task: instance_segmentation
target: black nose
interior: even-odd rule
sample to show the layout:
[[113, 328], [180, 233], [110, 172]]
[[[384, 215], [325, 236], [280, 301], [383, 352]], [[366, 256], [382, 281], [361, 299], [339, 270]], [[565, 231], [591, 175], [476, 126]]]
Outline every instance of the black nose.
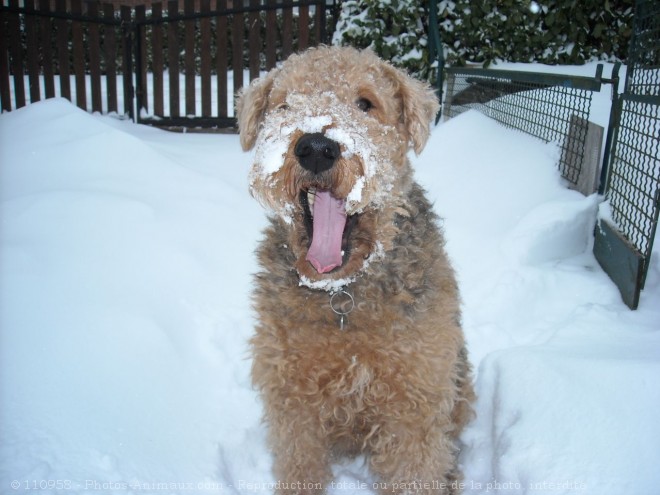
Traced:
[[303, 135], [296, 144], [294, 151], [302, 167], [316, 174], [329, 170], [340, 156], [340, 149], [338, 143], [326, 137], [321, 133], [312, 133]]

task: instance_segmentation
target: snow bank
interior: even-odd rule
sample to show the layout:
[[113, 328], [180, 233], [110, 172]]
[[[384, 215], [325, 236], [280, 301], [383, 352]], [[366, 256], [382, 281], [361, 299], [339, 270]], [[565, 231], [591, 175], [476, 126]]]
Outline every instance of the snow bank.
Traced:
[[[589, 342], [584, 341], [585, 350], [554, 345], [511, 349], [491, 354], [482, 362], [477, 390], [483, 410], [462, 438], [469, 446], [462, 460], [468, 473], [468, 485], [476, 491], [516, 493], [655, 493], [657, 486], [657, 467], [660, 457], [657, 447], [660, 437], [656, 429], [648, 427], [654, 423], [654, 411], [660, 401], [660, 390], [652, 382], [651, 376], [660, 374], [657, 354], [636, 351], [630, 352], [622, 359], [620, 347], [599, 346], [597, 353], [588, 349]], [[658, 344], [654, 337], [648, 344]]]
[[[660, 388], [651, 382], [660, 370], [660, 311], [655, 302], [658, 298], [657, 255], [643, 297], [645, 306], [638, 312], [629, 312], [591, 254], [593, 229], [600, 199], [566, 189], [554, 165], [554, 147], [501, 127], [480, 114], [470, 112], [439, 127], [429, 148], [420, 158], [420, 176], [428, 186], [438, 211], [445, 217], [449, 253], [457, 267], [464, 303], [464, 325], [477, 375], [477, 418], [462, 436], [466, 446], [462, 458], [467, 493], [520, 493], [657, 494], [660, 478], [655, 468], [660, 462], [660, 430], [653, 418], [660, 401]], [[433, 168], [426, 165], [435, 156]]]
[[[249, 385], [245, 341], [251, 330], [246, 298], [252, 261], [245, 246], [253, 245], [258, 232], [243, 228], [244, 223], [261, 224], [260, 214], [246, 196], [244, 171], [237, 167], [236, 137], [214, 136], [215, 170], [195, 168], [194, 161], [183, 164], [129, 133], [106, 118], [91, 117], [63, 100], [49, 100], [0, 117], [2, 144], [2, 239], [1, 386], [2, 393], [1, 492], [6, 492], [10, 481], [68, 479], [84, 494], [87, 482], [218, 481], [218, 438], [229, 441], [242, 435], [232, 426], [237, 418], [258, 422], [259, 409]], [[220, 176], [229, 170], [244, 176], [238, 189]], [[228, 142], [235, 155], [221, 155]], [[168, 144], [183, 136], [167, 135]], [[237, 216], [236, 203], [247, 205]]]
[[[62, 493], [57, 480], [72, 493], [271, 493], [273, 480], [259, 401], [250, 386], [247, 341], [252, 331], [249, 293], [255, 262], [252, 252], [265, 222], [263, 212], [247, 193], [249, 156], [241, 153], [237, 136], [172, 134], [105, 117], [91, 116], [62, 100], [50, 100], [0, 116], [1, 275], [0, 283], [0, 492]], [[558, 150], [500, 126], [470, 111], [436, 128], [424, 154], [412, 160], [441, 217], [462, 291], [464, 325], [477, 377], [477, 417], [464, 434], [463, 466], [467, 493], [655, 494], [660, 486], [660, 426], [654, 417], [660, 403], [657, 380], [660, 357], [660, 263], [654, 254], [638, 312], [629, 312], [591, 254], [591, 238], [599, 197], [586, 198], [565, 188], [554, 165]], [[374, 483], [360, 459], [337, 465], [332, 495], [370, 494]]]

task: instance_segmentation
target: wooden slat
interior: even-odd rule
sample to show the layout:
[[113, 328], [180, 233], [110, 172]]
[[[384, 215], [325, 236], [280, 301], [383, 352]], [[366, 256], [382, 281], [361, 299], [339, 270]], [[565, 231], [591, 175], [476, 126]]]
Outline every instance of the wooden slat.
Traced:
[[[9, 13], [9, 21], [8, 25], [9, 35], [9, 44], [11, 60], [11, 71], [13, 72], [14, 86], [14, 93], [16, 108], [22, 107], [26, 105], [24, 82], [24, 73], [19, 14]], [[18, 0], [9, 0], [9, 7], [19, 8], [19, 4]]]
[[[228, 27], [227, 16], [221, 15], [216, 18], [216, 61], [217, 83], [217, 95], [218, 117], [227, 117], [227, 90], [228, 52]], [[225, 11], [227, 4], [226, 0], [217, 0], [216, 9], [219, 11]]]
[[[40, 31], [40, 42], [42, 53], [42, 66], [45, 94], [46, 99], [55, 97], [55, 90], [53, 66], [53, 51], [52, 28], [52, 19], [48, 17], [39, 17]], [[50, 12], [50, 0], [39, 0], [39, 10], [43, 12]]]
[[[132, 117], [133, 111], [133, 71], [132, 62], [133, 56], [132, 35], [130, 28], [126, 27], [122, 30], [122, 73], [124, 101], [124, 114], [128, 115]], [[132, 7], [123, 5], [120, 8], [120, 17], [124, 26], [130, 26], [132, 21]]]
[[[154, 106], [153, 110], [155, 116], [164, 116], [163, 86], [163, 31], [162, 24], [154, 23], [152, 29], [152, 60], [153, 82], [153, 98]], [[152, 19], [157, 20], [162, 19], [162, 2], [152, 4]]]
[[285, 1], [282, 11], [283, 18], [282, 35], [282, 56], [284, 60], [289, 57], [293, 51], [293, 8], [291, 5], [292, 1]]
[[[92, 112], [103, 112], [102, 103], [101, 70], [100, 43], [99, 24], [95, 22], [89, 22], [88, 27], [89, 68], [90, 76]], [[86, 2], [87, 16], [93, 19], [98, 19], [99, 15], [98, 8], [99, 6], [97, 2]]]
[[[140, 98], [140, 104], [142, 108], [148, 111], [149, 107], [148, 97], [149, 93], [147, 81], [148, 62], [147, 53], [147, 31], [151, 27], [146, 25], [141, 25], [137, 35], [140, 37], [140, 63], [139, 68], [136, 63], [135, 71], [140, 71], [137, 75], [140, 79], [140, 89], [141, 93]], [[146, 7], [143, 5], [137, 5], [135, 8], [135, 19], [138, 23], [146, 21]], [[139, 107], [137, 112], [140, 112]]]
[[12, 109], [11, 100], [11, 95], [9, 69], [8, 60], [9, 60], [7, 36], [8, 30], [9, 14], [4, 11], [0, 11], [0, 104], [2, 111], [9, 111]]
[[[189, 20], [185, 22], [185, 57], [184, 61], [185, 81], [185, 98], [186, 116], [194, 116], [196, 113], [196, 107], [195, 103], [196, 95], [196, 91], [195, 87], [196, 81], [195, 46], [195, 20]], [[184, 14], [189, 15], [194, 14], [194, 0], [184, 0]]]
[[[30, 102], [35, 102], [41, 100], [40, 91], [40, 80], [39, 55], [41, 51], [38, 39], [38, 29], [37, 20], [34, 15], [25, 15], [26, 42], [27, 46], [27, 64], [29, 83]], [[27, 10], [34, 10], [34, 0], [24, 0], [24, 5]]]
[[[103, 49], [103, 56], [105, 64], [107, 104], [107, 112], [118, 112], [117, 85], [117, 77], [116, 56], [117, 50], [115, 25], [103, 25], [104, 38]], [[104, 19], [110, 20], [114, 20], [115, 14], [115, 9], [113, 4], [108, 3], [103, 5]]]
[[[254, 11], [249, 14], [249, 76], [250, 80], [258, 78], [260, 70], [260, 57], [262, 46], [261, 48], [260, 34], [261, 26], [260, 15], [258, 11]], [[260, 5], [260, 0], [250, 0], [250, 6], [258, 8]]]
[[298, 46], [298, 51], [302, 51], [309, 47], [309, 5], [302, 5], [299, 7]]
[[[57, 32], [56, 41], [57, 45], [58, 61], [58, 68], [60, 91], [60, 96], [67, 99], [71, 100], [69, 50], [68, 46], [69, 40], [69, 25], [67, 21], [63, 19], [58, 19], [55, 21]], [[59, 14], [66, 15], [67, 11], [66, 6], [66, 0], [56, 0], [55, 10]]]
[[[270, 70], [276, 66], [277, 58], [276, 50], [277, 28], [277, 11], [273, 9], [266, 12], [266, 43], [265, 54], [266, 70]], [[277, 4], [277, 0], [267, 0], [267, 6], [273, 6]]]
[[[71, 28], [72, 34], [72, 45], [73, 65], [75, 77], [76, 95], [76, 103], [79, 108], [87, 111], [86, 94], [86, 88], [85, 65], [84, 52], [83, 29], [82, 22], [73, 20]], [[73, 15], [82, 16], [82, 4], [81, 0], [71, 0], [71, 11]]]
[[[203, 117], [210, 117], [212, 108], [211, 93], [211, 26], [209, 17], [203, 17], [200, 21], [201, 53], [201, 82], [202, 114]], [[210, 12], [210, 0], [200, 0], [200, 12], [205, 14]]]
[[322, 43], [325, 43], [326, 39], [323, 39], [324, 29], [322, 31], [322, 27], [324, 26], [325, 19], [322, 18], [325, 14], [320, 5], [316, 5], [314, 9], [315, 9], [314, 20], [314, 44], [318, 45]]
[[[177, 32], [177, 22], [168, 22], [168, 62], [169, 84], [169, 98], [170, 104], [169, 115], [175, 117], [180, 116], [179, 103], [179, 46]], [[178, 0], [168, 0], [168, 17], [176, 16], [178, 12]]]
[[244, 16], [241, 12], [233, 15], [232, 34], [232, 64], [234, 83], [234, 94], [236, 94], [239, 89], [243, 87], [243, 65], [244, 67], [243, 56], [244, 28]]

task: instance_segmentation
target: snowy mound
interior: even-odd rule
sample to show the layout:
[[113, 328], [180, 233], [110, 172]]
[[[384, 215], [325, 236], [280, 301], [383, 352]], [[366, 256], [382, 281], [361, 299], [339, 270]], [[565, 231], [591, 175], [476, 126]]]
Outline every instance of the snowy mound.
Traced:
[[[248, 384], [245, 341], [251, 329], [245, 297], [249, 285], [250, 251], [259, 230], [244, 229], [244, 222], [260, 224], [259, 211], [252, 206], [242, 179], [238, 189], [222, 179], [222, 173], [241, 171], [236, 164], [238, 151], [234, 138], [215, 137], [213, 170], [194, 162], [180, 163], [169, 154], [169, 143], [182, 136], [165, 134], [158, 148], [124, 130], [126, 123], [90, 116], [63, 100], [50, 100], [0, 117], [2, 140], [2, 359], [1, 493], [6, 491], [10, 479], [31, 480], [70, 479], [82, 490], [87, 482], [214, 481], [218, 467], [218, 434], [230, 441], [235, 428], [227, 424], [232, 413], [257, 423], [260, 413]], [[227, 401], [251, 404], [244, 412], [226, 406]], [[234, 204], [246, 203], [245, 217], [236, 217]], [[233, 159], [221, 154], [228, 141], [234, 151]]]
[[[600, 199], [596, 196], [586, 197], [565, 187], [555, 167], [556, 149], [514, 131], [506, 130], [478, 113], [470, 112], [440, 126], [423, 160], [436, 153], [435, 165], [420, 170], [441, 215], [445, 214], [449, 253], [457, 266], [464, 302], [464, 323], [473, 362], [477, 365], [477, 417], [464, 434], [463, 466], [467, 493], [571, 493], [600, 494], [655, 493], [658, 479], [654, 467], [660, 463], [660, 429], [652, 417], [660, 401], [660, 389], [648, 380], [660, 372], [660, 308], [653, 299], [660, 295], [660, 265], [656, 254], [643, 297], [646, 311], [630, 312], [624, 307], [614, 286], [601, 271], [591, 252], [594, 226]], [[473, 135], [478, 135], [479, 146], [471, 145]]]
[[655, 420], [654, 408], [660, 403], [660, 391], [647, 377], [660, 375], [660, 366], [656, 353], [638, 349], [626, 349], [624, 341], [620, 346], [596, 345], [596, 349], [552, 345], [534, 348], [514, 349], [493, 353], [483, 361], [479, 371], [480, 379], [477, 391], [483, 408], [480, 415], [463, 436], [468, 448], [462, 460], [468, 471], [468, 486], [476, 491], [514, 493], [653, 493], [653, 481], [657, 476], [657, 469], [650, 460], [658, 461], [657, 435], [648, 430]]

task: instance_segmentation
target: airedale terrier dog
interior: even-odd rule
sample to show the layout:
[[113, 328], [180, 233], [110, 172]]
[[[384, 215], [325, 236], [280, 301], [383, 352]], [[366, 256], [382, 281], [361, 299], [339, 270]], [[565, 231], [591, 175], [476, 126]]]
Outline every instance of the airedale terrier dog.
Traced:
[[257, 254], [261, 269], [256, 278], [254, 305], [258, 319], [252, 345], [253, 356], [252, 377], [263, 398], [279, 493], [321, 493], [332, 480], [332, 464], [342, 456], [363, 455], [384, 493], [458, 493], [457, 436], [472, 414], [473, 391], [460, 320], [458, 289], [434, 212], [421, 187], [415, 183], [407, 154], [410, 148], [419, 153], [425, 145], [439, 104], [432, 90], [369, 52], [347, 48], [319, 47], [292, 57], [241, 92], [237, 108], [242, 149], [255, 149], [249, 184], [252, 193], [272, 214]]

